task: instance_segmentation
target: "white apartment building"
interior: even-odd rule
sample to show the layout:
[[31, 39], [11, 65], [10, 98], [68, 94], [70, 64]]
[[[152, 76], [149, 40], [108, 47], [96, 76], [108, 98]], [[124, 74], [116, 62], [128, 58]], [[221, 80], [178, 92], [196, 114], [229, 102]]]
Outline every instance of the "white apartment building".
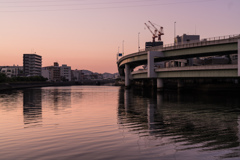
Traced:
[[2, 67], [0, 70], [0, 72], [6, 74], [7, 77], [14, 77], [18, 76], [23, 69], [22, 65], [21, 67], [19, 66], [4, 66], [6, 67]]
[[67, 66], [66, 64], [62, 64], [62, 66], [60, 68], [60, 73], [61, 77], [65, 77], [65, 79], [68, 79], [66, 80], [71, 81], [71, 66]]

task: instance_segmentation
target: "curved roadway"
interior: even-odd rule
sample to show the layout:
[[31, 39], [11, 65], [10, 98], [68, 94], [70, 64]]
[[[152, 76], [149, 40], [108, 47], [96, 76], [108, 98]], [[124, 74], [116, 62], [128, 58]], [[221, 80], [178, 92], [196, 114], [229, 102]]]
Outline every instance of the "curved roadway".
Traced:
[[185, 59], [187, 58], [202, 57], [207, 56], [222, 55], [233, 54], [238, 53], [238, 39], [240, 38], [240, 34], [236, 36], [230, 36], [217, 38], [213, 38], [209, 40], [205, 40], [191, 43], [187, 43], [178, 45], [152, 47], [144, 51], [133, 53], [125, 56], [119, 59], [117, 62], [119, 73], [122, 76], [124, 76], [124, 72], [125, 64], [129, 64], [132, 71], [135, 67], [142, 65], [146, 65], [147, 64], [148, 54], [149, 51], [159, 51], [163, 53], [163, 57], [155, 57], [153, 61], [158, 62], [169, 60]]

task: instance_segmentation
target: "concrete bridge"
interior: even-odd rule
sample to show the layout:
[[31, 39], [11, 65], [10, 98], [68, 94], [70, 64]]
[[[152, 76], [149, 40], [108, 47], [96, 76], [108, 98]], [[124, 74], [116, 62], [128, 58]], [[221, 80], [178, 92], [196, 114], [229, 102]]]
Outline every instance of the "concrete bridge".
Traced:
[[[240, 74], [240, 58], [237, 57], [236, 63], [232, 63], [231, 60], [226, 64], [210, 65], [201, 64], [197, 66], [194, 66], [193, 61], [194, 58], [198, 58], [214, 56], [226, 56], [235, 55], [238, 57], [240, 57], [240, 35], [234, 35], [232, 36], [228, 36], [216, 37], [193, 42], [189, 42], [181, 44], [173, 44], [148, 48], [146, 50], [134, 53], [124, 56], [117, 61], [118, 68], [120, 76], [125, 77], [125, 86], [130, 88], [130, 80], [141, 79], [157, 79], [157, 86], [160, 90], [163, 86], [163, 78], [220, 78], [224, 77], [228, 78], [239, 78]], [[137, 70], [139, 71], [132, 71], [137, 67], [145, 64], [147, 69]], [[168, 63], [172, 61], [177, 62], [177, 67], [175, 66], [171, 67], [166, 65]], [[158, 67], [155, 66], [157, 62], [162, 62], [162, 66]]]

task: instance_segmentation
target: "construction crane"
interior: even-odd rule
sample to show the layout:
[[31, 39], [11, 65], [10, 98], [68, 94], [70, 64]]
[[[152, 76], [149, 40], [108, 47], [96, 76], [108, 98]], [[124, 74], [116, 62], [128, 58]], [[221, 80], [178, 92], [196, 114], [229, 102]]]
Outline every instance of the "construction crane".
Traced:
[[157, 37], [156, 34], [156, 30], [153, 32], [150, 27], [150, 26], [145, 23], [144, 23], [152, 34], [152, 38], [153, 40], [151, 41], [155, 42], [155, 38]]
[[163, 27], [161, 26], [160, 25], [160, 29], [158, 29], [155, 27], [156, 23], [155, 25], [150, 21], [148, 21], [154, 29], [154, 33], [151, 29], [150, 26], [145, 23], [144, 23], [152, 34], [153, 36], [152, 35], [153, 41], [154, 42], [155, 42], [155, 38], [159, 37], [158, 38], [158, 41], [161, 41], [161, 35], [164, 35], [163, 31]]
[[[163, 27], [162, 26], [158, 26], [160, 27], [159, 30], [157, 29], [151, 21], [147, 21], [154, 27], [156, 33], [157, 31], [158, 33], [158, 40], [161, 41], [161, 35], [164, 35], [163, 31]], [[155, 25], [156, 25], [156, 24], [155, 23]]]

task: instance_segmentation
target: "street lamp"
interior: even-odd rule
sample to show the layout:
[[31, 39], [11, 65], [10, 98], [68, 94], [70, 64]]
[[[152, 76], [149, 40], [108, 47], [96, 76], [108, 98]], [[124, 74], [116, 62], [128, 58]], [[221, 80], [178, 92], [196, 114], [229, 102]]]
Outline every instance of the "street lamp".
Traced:
[[140, 52], [140, 32], [138, 32], [138, 52]]
[[122, 42], [122, 55], [124, 55], [124, 39]]
[[176, 34], [176, 20], [174, 23], [174, 45], [176, 42], [175, 43]]

